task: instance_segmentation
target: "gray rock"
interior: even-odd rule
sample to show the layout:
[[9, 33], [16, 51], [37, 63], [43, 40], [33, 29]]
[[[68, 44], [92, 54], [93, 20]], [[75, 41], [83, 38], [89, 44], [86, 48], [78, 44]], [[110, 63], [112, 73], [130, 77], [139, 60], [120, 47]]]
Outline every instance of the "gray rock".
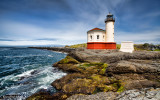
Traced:
[[116, 98], [117, 93], [111, 92], [101, 92], [96, 94], [90, 95], [74, 95], [68, 98], [67, 100], [114, 100], [112, 99]]
[[155, 89], [151, 88], [150, 89], [146, 88], [145, 89], [139, 90], [133, 89], [135, 90], [128, 90], [121, 93], [121, 94], [113, 92], [101, 92], [96, 94], [90, 95], [74, 95], [66, 99], [69, 100], [160, 100], [160, 88]]

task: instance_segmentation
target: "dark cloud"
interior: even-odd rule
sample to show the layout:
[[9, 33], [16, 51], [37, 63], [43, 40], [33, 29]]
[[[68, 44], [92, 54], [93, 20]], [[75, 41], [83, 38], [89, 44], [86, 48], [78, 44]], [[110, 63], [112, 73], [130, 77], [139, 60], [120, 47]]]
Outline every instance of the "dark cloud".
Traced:
[[25, 14], [29, 13], [27, 14], [37, 13], [41, 12], [41, 14], [53, 13], [62, 12], [70, 11], [70, 8], [66, 2], [66, 0], [1, 0], [0, 3], [0, 12], [7, 13], [9, 12], [10, 14], [10, 12], [15, 13], [27, 13]]
[[16, 40], [8, 39], [0, 39], [0, 41], [14, 41]]

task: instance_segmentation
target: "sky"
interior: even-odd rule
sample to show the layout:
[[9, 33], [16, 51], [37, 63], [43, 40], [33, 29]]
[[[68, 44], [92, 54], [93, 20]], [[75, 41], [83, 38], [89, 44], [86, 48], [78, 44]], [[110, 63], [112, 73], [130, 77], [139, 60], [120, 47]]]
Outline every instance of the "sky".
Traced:
[[115, 42], [120, 43], [123, 41], [132, 41], [136, 44], [147, 43], [160, 44], [160, 0], [0, 0], [0, 46], [13, 46], [36, 45], [69, 45], [81, 43], [87, 43], [87, 31], [92, 29], [96, 27], [103, 29], [105, 29], [105, 25], [104, 21], [107, 15], [110, 11], [114, 15], [115, 19]]

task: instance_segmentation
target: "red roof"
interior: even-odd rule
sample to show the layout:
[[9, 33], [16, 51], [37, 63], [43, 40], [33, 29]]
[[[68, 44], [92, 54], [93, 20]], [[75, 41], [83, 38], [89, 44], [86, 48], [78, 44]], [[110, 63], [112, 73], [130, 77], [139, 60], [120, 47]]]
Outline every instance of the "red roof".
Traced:
[[95, 28], [88, 31], [99, 30], [103, 30], [99, 28]]

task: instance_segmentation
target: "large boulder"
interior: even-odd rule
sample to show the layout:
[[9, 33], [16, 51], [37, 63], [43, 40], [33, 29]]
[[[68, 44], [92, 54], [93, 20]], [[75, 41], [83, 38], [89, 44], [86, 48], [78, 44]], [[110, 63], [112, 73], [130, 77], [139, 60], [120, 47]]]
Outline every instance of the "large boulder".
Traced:
[[[152, 63], [148, 64], [142, 63], [140, 63], [128, 61], [121, 60], [123, 61], [120, 61], [116, 63], [112, 64], [108, 67], [106, 71], [109, 73], [110, 72], [116, 74], [131, 73], [136, 73], [140, 74], [147, 73], [155, 73], [160, 74], [160, 63], [158, 63], [157, 62], [157, 66], [152, 64]], [[156, 62], [153, 63], [155, 64], [156, 64]]]
[[116, 81], [115, 81], [111, 83], [109, 79], [105, 76], [101, 76], [101, 75], [94, 74], [90, 76], [86, 76], [79, 73], [72, 73], [74, 74], [69, 74], [60, 79], [55, 80], [51, 85], [57, 89], [58, 90], [60, 90], [66, 93], [70, 93], [75, 94], [80, 93], [87, 94], [91, 94], [98, 91], [117, 91], [117, 90], [119, 87], [111, 85], [118, 82]]
[[106, 73], [108, 76], [112, 76], [119, 80], [123, 81], [123, 86], [124, 84], [125, 89], [129, 90], [132, 89], [138, 89], [152, 87], [156, 87], [154, 88], [160, 87], [160, 64], [159, 60], [140, 60], [130, 59], [132, 60], [124, 61], [124, 60], [116, 62], [117, 63], [110, 64], [110, 66], [106, 68]]
[[81, 62], [87, 61], [88, 62], [95, 62], [110, 63], [114, 63], [118, 61], [125, 60], [134, 59], [147, 60], [151, 59], [149, 60], [153, 59], [152, 60], [156, 59], [160, 59], [160, 52], [156, 51], [158, 52], [154, 51], [136, 51], [132, 53], [128, 53], [120, 52], [117, 50], [92, 50], [86, 49], [84, 50], [76, 50], [72, 52], [69, 53], [69, 57], [70, 56], [76, 59]]
[[79, 73], [72, 73], [74, 74], [69, 74], [65, 76], [60, 79], [58, 79], [51, 83], [52, 86], [59, 90], [63, 88], [64, 85], [69, 83], [71, 81], [78, 78], [85, 78], [85, 75], [83, 75]]

